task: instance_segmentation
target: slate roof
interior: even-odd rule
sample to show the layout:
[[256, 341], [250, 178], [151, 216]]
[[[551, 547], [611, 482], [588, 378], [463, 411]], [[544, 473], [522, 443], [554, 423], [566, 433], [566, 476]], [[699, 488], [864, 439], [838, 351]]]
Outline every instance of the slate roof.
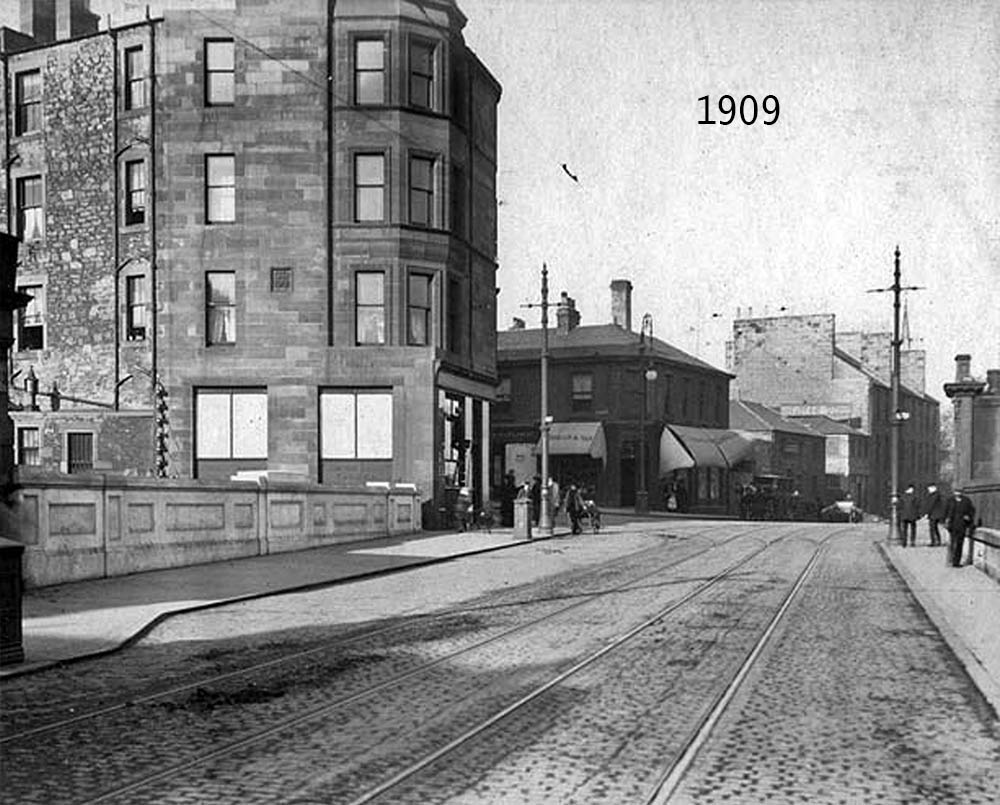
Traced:
[[782, 416], [776, 411], [760, 403], [741, 400], [730, 400], [729, 410], [730, 420], [729, 428], [734, 430], [755, 431], [775, 431], [817, 437], [821, 435], [806, 425], [798, 423]]
[[[563, 335], [554, 328], [549, 328], [549, 349], [551, 357], [638, 357], [640, 340], [639, 334], [612, 324], [578, 326]], [[498, 331], [497, 336], [498, 362], [535, 357], [539, 355], [542, 343], [542, 328], [525, 329]], [[730, 374], [661, 340], [654, 337], [648, 355], [732, 378]]]

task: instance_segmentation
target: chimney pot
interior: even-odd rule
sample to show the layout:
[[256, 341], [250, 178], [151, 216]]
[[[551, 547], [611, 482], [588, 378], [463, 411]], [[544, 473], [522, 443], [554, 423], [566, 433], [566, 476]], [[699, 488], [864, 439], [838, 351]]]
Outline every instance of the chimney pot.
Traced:
[[961, 382], [971, 379], [971, 355], [967, 354], [960, 354], [955, 356], [956, 368], [956, 381]]
[[580, 319], [580, 315], [575, 306], [575, 300], [568, 296], [568, 292], [564, 291], [561, 294], [561, 300], [556, 310], [557, 326], [557, 332], [562, 335], [566, 335], [579, 324]]

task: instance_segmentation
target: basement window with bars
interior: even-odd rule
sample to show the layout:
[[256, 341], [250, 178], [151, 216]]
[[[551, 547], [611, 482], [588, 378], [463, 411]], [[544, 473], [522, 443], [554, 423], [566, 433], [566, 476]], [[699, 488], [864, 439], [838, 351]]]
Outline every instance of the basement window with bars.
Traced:
[[94, 463], [94, 434], [90, 432], [66, 432], [66, 472], [71, 474], [85, 472], [93, 469]]

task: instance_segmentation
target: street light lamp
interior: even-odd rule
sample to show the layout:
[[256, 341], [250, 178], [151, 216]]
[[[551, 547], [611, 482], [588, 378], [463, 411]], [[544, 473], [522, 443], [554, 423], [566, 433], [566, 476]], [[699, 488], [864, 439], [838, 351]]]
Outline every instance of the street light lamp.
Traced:
[[637, 485], [635, 500], [635, 513], [640, 514], [648, 513], [649, 507], [646, 473], [646, 430], [648, 383], [656, 380], [657, 373], [649, 361], [647, 350], [652, 346], [653, 332], [653, 320], [651, 314], [647, 313], [643, 316], [640, 335], [641, 391]]

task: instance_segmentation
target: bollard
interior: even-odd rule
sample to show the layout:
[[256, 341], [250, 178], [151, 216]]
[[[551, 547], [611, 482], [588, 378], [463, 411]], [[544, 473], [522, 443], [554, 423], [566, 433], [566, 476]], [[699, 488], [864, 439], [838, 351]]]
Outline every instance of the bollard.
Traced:
[[514, 537], [520, 539], [525, 539], [530, 540], [532, 537], [532, 517], [531, 502], [529, 498], [519, 498], [514, 500]]
[[22, 642], [22, 595], [23, 585], [21, 564], [24, 545], [8, 539], [0, 538], [0, 665], [8, 665], [23, 662], [25, 657]]

